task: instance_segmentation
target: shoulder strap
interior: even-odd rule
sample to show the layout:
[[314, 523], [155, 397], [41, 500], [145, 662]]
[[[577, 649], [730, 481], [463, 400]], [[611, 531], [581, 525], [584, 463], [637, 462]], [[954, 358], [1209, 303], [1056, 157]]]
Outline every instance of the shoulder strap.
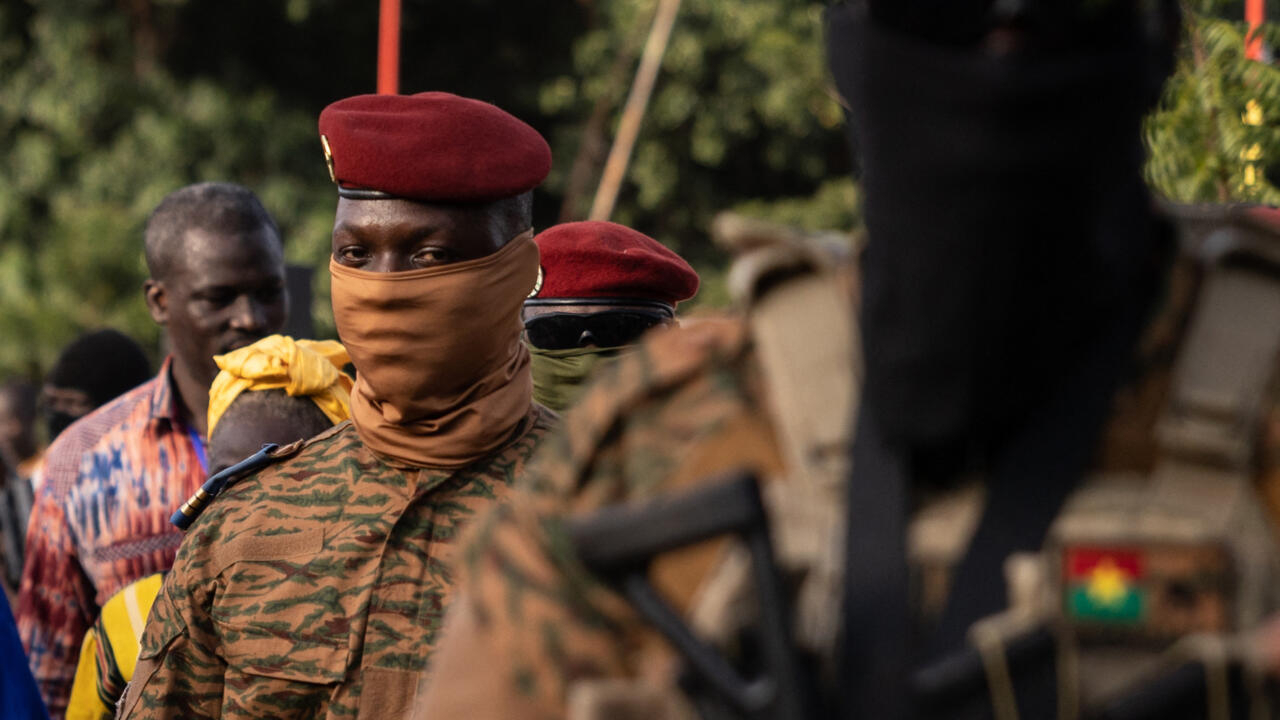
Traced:
[[215, 498], [230, 484], [241, 477], [288, 457], [299, 449], [303, 444], [300, 440], [283, 448], [273, 443], [267, 443], [256, 453], [210, 477], [171, 517], [170, 522], [181, 530], [186, 531], [210, 502]]

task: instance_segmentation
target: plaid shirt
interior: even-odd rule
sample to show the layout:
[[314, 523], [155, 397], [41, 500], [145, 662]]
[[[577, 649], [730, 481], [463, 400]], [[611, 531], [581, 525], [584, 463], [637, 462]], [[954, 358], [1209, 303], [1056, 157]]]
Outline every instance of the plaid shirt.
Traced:
[[183, 535], [169, 523], [170, 514], [204, 481], [203, 442], [180, 419], [167, 360], [158, 376], [71, 425], [51, 446], [36, 479], [38, 490], [28, 529], [26, 565], [23, 572], [17, 616], [20, 634], [42, 694], [53, 718], [60, 718], [65, 711], [82, 639], [107, 599], [134, 580], [170, 568]]

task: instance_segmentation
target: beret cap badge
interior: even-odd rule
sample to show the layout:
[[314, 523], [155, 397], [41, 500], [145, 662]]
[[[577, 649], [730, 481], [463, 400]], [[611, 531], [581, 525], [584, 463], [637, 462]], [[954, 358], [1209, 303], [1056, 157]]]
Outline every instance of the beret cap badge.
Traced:
[[542, 289], [544, 280], [544, 271], [542, 266], [540, 265], [538, 269], [538, 272], [535, 283], [533, 288], [527, 297], [530, 298], [536, 297]]
[[337, 184], [334, 157], [330, 145], [326, 136], [321, 134], [320, 138], [329, 175], [332, 183]]

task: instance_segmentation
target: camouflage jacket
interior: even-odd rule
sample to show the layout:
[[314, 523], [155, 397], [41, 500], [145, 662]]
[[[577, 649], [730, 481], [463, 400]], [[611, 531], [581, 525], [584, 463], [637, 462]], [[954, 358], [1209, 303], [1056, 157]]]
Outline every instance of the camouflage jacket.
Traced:
[[481, 509], [503, 498], [556, 416], [536, 405], [515, 438], [505, 448], [465, 469], [449, 471], [390, 466], [366, 448], [348, 422], [307, 442], [294, 456], [230, 487], [198, 518], [185, 539], [148, 620], [133, 681], [120, 707], [121, 718], [395, 718], [413, 703], [452, 592], [451, 565], [460, 528]]
[[[706, 320], [683, 328], [655, 333], [633, 354], [605, 367], [535, 457], [518, 498], [477, 521], [458, 570], [460, 594], [435, 659], [425, 701], [416, 707], [415, 718], [527, 718], [566, 717], [571, 695], [586, 681], [625, 677], [650, 681], [653, 687], [672, 686], [675, 656], [666, 643], [639, 619], [622, 598], [594, 580], [575, 558], [560, 519], [614, 503], [642, 500], [705, 480], [719, 471], [746, 467], [766, 477], [779, 475], [780, 456], [762, 399], [761, 376], [744, 323], [734, 320]], [[704, 545], [660, 556], [653, 569], [654, 585], [682, 611], [691, 606], [691, 589], [711, 571], [721, 549]]]

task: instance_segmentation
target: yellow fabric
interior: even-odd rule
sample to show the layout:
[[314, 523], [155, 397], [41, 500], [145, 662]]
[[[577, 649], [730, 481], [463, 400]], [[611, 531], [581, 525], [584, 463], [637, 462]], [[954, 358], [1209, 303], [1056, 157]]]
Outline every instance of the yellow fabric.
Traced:
[[[105, 689], [101, 669], [113, 663], [125, 682], [131, 679], [136, 666], [145, 620], [162, 586], [163, 574], [154, 574], [135, 581], [111, 597], [103, 607], [99, 620], [87, 632], [83, 642], [66, 715], [67, 720], [95, 720], [114, 717], [114, 706], [107, 706], [103, 695], [114, 695], [115, 691]], [[108, 642], [105, 646], [99, 646], [98, 632], [105, 632]], [[110, 658], [104, 656], [108, 647], [113, 654]]]
[[111, 717], [112, 711], [100, 698], [97, 691], [97, 682], [98, 676], [96, 659], [97, 653], [97, 635], [93, 628], [89, 628], [84, 638], [66, 712], [66, 720], [98, 720], [105, 717]]
[[349, 419], [350, 393], [354, 381], [340, 369], [351, 361], [343, 345], [335, 341], [295, 340], [283, 335], [271, 335], [251, 345], [213, 358], [221, 370], [210, 388], [207, 432], [211, 435], [218, 421], [239, 394], [246, 391], [285, 389], [290, 396], [306, 396], [313, 400], [335, 425]]

